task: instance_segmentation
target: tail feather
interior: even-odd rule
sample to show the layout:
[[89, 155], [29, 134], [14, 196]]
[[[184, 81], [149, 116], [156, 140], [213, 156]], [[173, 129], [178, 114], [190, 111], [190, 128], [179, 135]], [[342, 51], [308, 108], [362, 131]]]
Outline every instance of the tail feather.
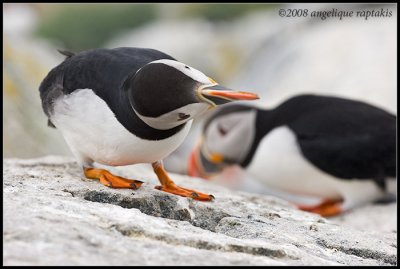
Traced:
[[67, 59], [75, 55], [75, 53], [69, 51], [57, 49], [58, 52], [63, 55], [67, 57]]
[[48, 121], [48, 126], [52, 128], [56, 128], [56, 127], [50, 120], [49, 118]]

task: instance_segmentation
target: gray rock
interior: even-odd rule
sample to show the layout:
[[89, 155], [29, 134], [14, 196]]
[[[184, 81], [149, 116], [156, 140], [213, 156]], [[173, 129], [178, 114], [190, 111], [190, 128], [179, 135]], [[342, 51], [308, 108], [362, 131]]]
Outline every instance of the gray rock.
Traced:
[[299, 211], [285, 201], [274, 197], [233, 191], [195, 178], [173, 175], [177, 184], [214, 194], [216, 201], [206, 203], [168, 194], [154, 189], [158, 181], [148, 165], [112, 168], [112, 172], [146, 181], [139, 190], [110, 189], [102, 185], [96, 180], [84, 179], [78, 166], [72, 158], [48, 156], [37, 159], [5, 159], [3, 177], [4, 211], [3, 248], [3, 265], [342, 265], [397, 265], [397, 231], [381, 233], [361, 231], [338, 225], [317, 215]]

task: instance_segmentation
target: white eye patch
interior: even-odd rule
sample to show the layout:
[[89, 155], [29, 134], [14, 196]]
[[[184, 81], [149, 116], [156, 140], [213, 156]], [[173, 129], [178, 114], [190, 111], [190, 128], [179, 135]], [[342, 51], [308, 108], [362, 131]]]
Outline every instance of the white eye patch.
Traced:
[[200, 71], [183, 63], [176, 61], [168, 59], [160, 59], [162, 60], [157, 60], [150, 63], [148, 64], [156, 63], [160, 63], [173, 67], [186, 75], [199, 82], [203, 84], [209, 84], [213, 83], [207, 76]]
[[[252, 109], [251, 111], [239, 112], [233, 113], [216, 118], [213, 122], [211, 122], [205, 134], [205, 147], [212, 153], [216, 153], [221, 154], [224, 158], [237, 161], [238, 162], [244, 160], [252, 145], [255, 134], [255, 126], [256, 112]], [[220, 128], [223, 128], [224, 134], [221, 134]]]
[[143, 120], [147, 124], [152, 127], [156, 129], [165, 130], [173, 128], [186, 122], [190, 120], [194, 117], [204, 112], [208, 109], [208, 105], [204, 103], [193, 103], [164, 114], [158, 117], [147, 117], [140, 114], [135, 111], [139, 118]]

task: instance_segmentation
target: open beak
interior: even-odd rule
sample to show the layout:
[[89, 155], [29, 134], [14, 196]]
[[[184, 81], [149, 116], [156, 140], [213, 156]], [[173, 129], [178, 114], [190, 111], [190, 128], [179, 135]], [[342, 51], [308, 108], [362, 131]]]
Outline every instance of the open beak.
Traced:
[[218, 84], [208, 85], [203, 86], [198, 89], [198, 94], [201, 100], [206, 102], [214, 106], [221, 105], [232, 101], [239, 100], [254, 100], [259, 99], [258, 95], [253, 93], [240, 91], [235, 91], [225, 87]]

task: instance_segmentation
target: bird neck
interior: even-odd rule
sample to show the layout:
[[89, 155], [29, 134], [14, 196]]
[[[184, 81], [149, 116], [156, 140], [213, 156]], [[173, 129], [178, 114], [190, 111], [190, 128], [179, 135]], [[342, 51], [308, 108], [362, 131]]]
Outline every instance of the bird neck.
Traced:
[[121, 91], [122, 93], [116, 105], [115, 113], [116, 117], [125, 128], [132, 133], [137, 136], [143, 139], [152, 140], [160, 140], [165, 139], [177, 133], [182, 130], [185, 125], [184, 123], [176, 127], [166, 130], [162, 130], [156, 129], [152, 127], [147, 124], [138, 116], [134, 110], [128, 97], [127, 91]]
[[267, 135], [274, 127], [275, 129], [277, 123], [274, 118], [274, 116], [271, 110], [263, 109], [259, 108], [255, 108], [256, 112], [255, 129], [255, 134], [253, 139], [252, 144], [246, 156], [240, 164], [241, 167], [246, 168], [251, 162], [254, 156], [260, 142], [266, 134]]

